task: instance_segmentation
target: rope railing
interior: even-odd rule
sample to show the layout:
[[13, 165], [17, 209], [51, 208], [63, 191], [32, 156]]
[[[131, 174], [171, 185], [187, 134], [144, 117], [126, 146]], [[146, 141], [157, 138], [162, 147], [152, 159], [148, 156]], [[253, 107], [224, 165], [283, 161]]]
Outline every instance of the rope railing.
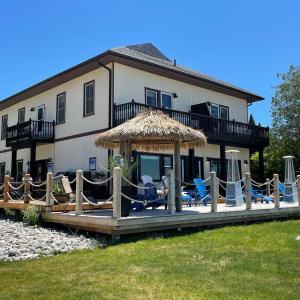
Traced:
[[[135, 203], [139, 203], [145, 205], [148, 203], [150, 203], [145, 200], [146, 201], [142, 201], [135, 199], [134, 199], [123, 193], [121, 193], [122, 196], [128, 200]], [[158, 200], [160, 200], [159, 198]]]
[[114, 196], [112, 196], [105, 200], [100, 203], [95, 203], [91, 201], [85, 196], [83, 192], [80, 193], [82, 197], [85, 201], [91, 205], [96, 206], [102, 206], [104, 203], [112, 201], [113, 197]]
[[237, 181], [232, 182], [230, 181], [225, 181], [219, 178], [219, 182], [223, 183], [224, 184], [240, 183], [244, 181], [246, 179], [244, 178], [243, 178]]
[[37, 184], [34, 183], [30, 180], [26, 181], [23, 183], [27, 182], [32, 186], [38, 188], [38, 187], [42, 187], [42, 186], [46, 185], [47, 181], [41, 182], [43, 183]]
[[111, 176], [104, 180], [99, 182], [96, 182], [88, 180], [87, 178], [82, 175], [81, 176], [82, 179], [90, 184], [95, 185], [101, 185], [106, 183], [110, 181], [111, 179], [112, 181], [113, 176]]
[[71, 182], [67, 176], [65, 176], [66, 181], [71, 185], [72, 184], [76, 182], [76, 176]]
[[135, 184], [122, 175], [121, 174], [121, 178], [126, 182], [132, 186], [136, 188], [137, 188], [141, 189], [146, 190], [153, 188], [151, 187], [140, 186]]
[[11, 201], [19, 201], [24, 199], [25, 195], [23, 195], [19, 198], [17, 199], [13, 199], [10, 194], [11, 193], [6, 192], [8, 193], [6, 193], [8, 197], [10, 200]]
[[27, 195], [25, 196], [27, 196], [33, 201], [43, 201], [46, 197], [46, 195], [43, 195], [41, 198], [37, 199], [33, 198], [31, 195], [31, 193], [27, 193]]
[[16, 187], [13, 186], [9, 180], [8, 183], [9, 187], [13, 189], [14, 190], [18, 190], [22, 188], [25, 184], [23, 183]]

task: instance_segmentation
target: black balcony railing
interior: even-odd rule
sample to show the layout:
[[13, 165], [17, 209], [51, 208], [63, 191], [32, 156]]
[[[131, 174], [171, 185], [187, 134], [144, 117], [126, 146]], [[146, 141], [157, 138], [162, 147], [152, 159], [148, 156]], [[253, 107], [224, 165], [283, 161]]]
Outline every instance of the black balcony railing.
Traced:
[[218, 119], [203, 115], [156, 107], [143, 104], [132, 101], [132, 102], [114, 106], [114, 127], [132, 118], [144, 109], [147, 108], [158, 109], [163, 111], [171, 117], [185, 125], [203, 131], [207, 137], [209, 143], [219, 144], [221, 143], [233, 146], [243, 146], [248, 148], [252, 148], [269, 145], [269, 128], [265, 127], [249, 125], [249, 124], [233, 121]]
[[7, 128], [6, 141], [6, 146], [8, 147], [17, 146], [22, 147], [20, 146], [25, 146], [33, 142], [40, 143], [50, 143], [54, 142], [55, 133], [54, 132], [55, 122], [51, 122], [37, 121], [30, 120], [25, 122], [14, 125]]

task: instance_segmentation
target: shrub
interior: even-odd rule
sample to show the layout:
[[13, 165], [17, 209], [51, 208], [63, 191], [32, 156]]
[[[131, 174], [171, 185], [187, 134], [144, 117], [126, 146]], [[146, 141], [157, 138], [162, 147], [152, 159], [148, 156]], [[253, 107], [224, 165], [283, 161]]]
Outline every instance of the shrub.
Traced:
[[9, 218], [10, 219], [14, 219], [16, 215], [15, 211], [9, 208], [4, 208], [4, 213], [5, 217]]
[[23, 221], [29, 225], [34, 226], [32, 225], [37, 225], [39, 222], [40, 216], [40, 212], [39, 208], [33, 205], [29, 205], [27, 208], [22, 211], [23, 219]]

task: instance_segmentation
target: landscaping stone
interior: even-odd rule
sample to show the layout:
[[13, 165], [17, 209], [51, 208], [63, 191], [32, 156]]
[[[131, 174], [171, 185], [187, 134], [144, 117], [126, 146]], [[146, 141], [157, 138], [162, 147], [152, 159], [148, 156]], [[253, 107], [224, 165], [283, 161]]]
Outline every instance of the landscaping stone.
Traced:
[[85, 236], [73, 235], [52, 229], [34, 226], [29, 226], [21, 222], [16, 222], [5, 219], [0, 219], [0, 261], [8, 261], [30, 259], [37, 258], [41, 256], [46, 256], [55, 255], [59, 253], [63, 253], [78, 249], [86, 249], [95, 247], [99, 244], [95, 239], [83, 237]]

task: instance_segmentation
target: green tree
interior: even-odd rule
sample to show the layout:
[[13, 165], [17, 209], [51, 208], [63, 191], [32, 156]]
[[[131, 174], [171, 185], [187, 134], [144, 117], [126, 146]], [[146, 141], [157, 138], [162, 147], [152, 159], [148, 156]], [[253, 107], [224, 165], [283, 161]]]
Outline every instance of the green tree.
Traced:
[[[283, 156], [287, 155], [291, 155], [295, 156], [294, 163], [296, 174], [300, 174], [300, 66], [294, 66], [292, 65], [286, 73], [276, 75], [281, 81], [275, 88], [275, 93], [272, 99], [272, 105], [271, 110], [273, 119], [270, 134], [270, 146], [266, 148], [264, 152], [265, 164], [265, 176], [270, 177], [274, 173], [278, 173], [283, 176], [284, 170], [284, 165]], [[253, 165], [252, 169], [254, 173], [258, 163], [258, 158], [257, 154], [253, 154], [251, 160]]]
[[255, 126], [256, 124], [254, 118], [252, 114], [250, 114], [249, 121], [249, 123], [248, 121], [249, 125]]

